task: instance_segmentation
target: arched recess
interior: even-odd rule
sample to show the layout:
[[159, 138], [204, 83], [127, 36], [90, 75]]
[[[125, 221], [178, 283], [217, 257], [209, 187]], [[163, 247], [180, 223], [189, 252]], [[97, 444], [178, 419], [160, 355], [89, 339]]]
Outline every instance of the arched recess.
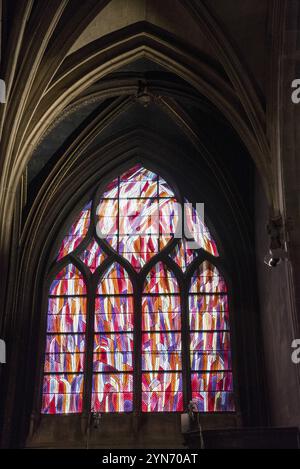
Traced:
[[[23, 311], [22, 324], [18, 324], [24, 343], [24, 348], [13, 358], [16, 368], [22, 357], [23, 368], [16, 379], [11, 377], [15, 396], [20, 395], [20, 379], [27, 390], [28, 401], [26, 405], [19, 409], [10, 402], [7, 406], [7, 416], [17, 415], [21, 425], [12, 431], [8, 422], [7, 426], [12, 441], [25, 441], [33, 399], [33, 384], [36, 378], [37, 369], [31, 366], [37, 350], [30, 339], [39, 333], [42, 280], [45, 276], [53, 241], [64, 225], [68, 224], [70, 219], [85, 201], [89, 200], [95, 186], [101, 181], [109, 181], [113, 175], [130, 166], [139, 158], [157, 168], [161, 174], [170, 172], [169, 162], [174, 160], [175, 154], [180, 160], [180, 151], [165, 143], [156, 144], [152, 136], [148, 142], [138, 133], [133, 133], [126, 138], [118, 137], [101, 149], [101, 159], [96, 149], [79, 165], [75, 168], [71, 166], [60, 182], [60, 171], [52, 174], [53, 187], [48, 194], [44, 192], [35, 209], [30, 223], [26, 225], [23, 235], [23, 254], [19, 281], [20, 293], [16, 312], [21, 306]], [[239, 333], [236, 341], [238, 353], [245, 357], [239, 373], [240, 385], [244, 391], [241, 395], [241, 404], [242, 414], [246, 423], [250, 410], [254, 422], [259, 422], [263, 415], [262, 409], [264, 404], [263, 397], [260, 402], [253, 396], [262, 395], [263, 386], [259, 374], [260, 367], [259, 342], [257, 335], [258, 326], [256, 317], [255, 290], [251, 273], [253, 266], [248, 256], [249, 249], [248, 234], [242, 217], [225, 203], [224, 210], [230, 222], [224, 226], [233, 226], [224, 243], [224, 250], [227, 254], [226, 267], [230, 273], [236, 294], [234, 301], [234, 310], [240, 312], [235, 318], [233, 333], [238, 327]], [[192, 176], [198, 166], [191, 166], [188, 172], [190, 174], [189, 185], [195, 201], [199, 200], [199, 180]], [[175, 181], [182, 181], [183, 177], [182, 168], [173, 166], [173, 177]], [[25, 289], [21, 280], [24, 276], [30, 280]], [[162, 151], [165, 155], [164, 164], [159, 157]], [[253, 354], [250, 359], [247, 352], [251, 347]], [[222, 232], [223, 226], [216, 226], [218, 232]], [[223, 200], [231, 200], [228, 192]], [[204, 190], [209, 188], [209, 184], [204, 182]], [[34, 295], [28, 295], [29, 291], [35, 291]], [[17, 398], [12, 402], [18, 402]]]
[[[248, 149], [260, 172], [271, 208], [277, 204], [273, 197], [271, 174], [269, 170], [269, 153], [268, 146], [263, 129], [257, 129], [255, 134], [246, 111], [242, 109], [239, 101], [236, 97], [235, 93], [226, 80], [216, 74], [207, 64], [203, 67], [201, 60], [197, 60], [186, 50], [172, 38], [172, 42], [165, 32], [157, 29], [153, 32], [149, 25], [142, 23], [134, 26], [112, 35], [92, 45], [80, 52], [80, 57], [72, 56], [67, 60], [62, 71], [54, 81], [35, 109], [32, 120], [29, 122], [18, 140], [18, 148], [13, 149], [14, 160], [10, 162], [11, 178], [5, 185], [13, 190], [19, 180], [33, 149], [37, 144], [48, 127], [63, 109], [94, 83], [113, 71], [141, 57], [147, 57], [163, 66], [182, 78], [216, 105], [219, 110], [234, 127]], [[4, 212], [10, 213], [11, 207], [4, 202]], [[3, 170], [3, 177], [7, 178], [8, 165]], [[72, 81], [67, 81], [70, 76]]]
[[[133, 94], [137, 92], [137, 84], [142, 77], [138, 75], [135, 77], [124, 77], [117, 80], [112, 78], [99, 83], [92, 89], [91, 94], [82, 97], [71, 106], [70, 113], [73, 108], [91, 102], [96, 102], [105, 98], [99, 107], [99, 112], [87, 121], [85, 128], [74, 137], [63, 154], [59, 153], [59, 161], [55, 160], [52, 166], [57, 163], [55, 171], [59, 169], [62, 178], [67, 167], [70, 171], [70, 165], [75, 165], [81, 158], [85, 158], [86, 153], [96, 140], [123, 114], [130, 113], [133, 107], [139, 103], [138, 97]], [[198, 94], [184, 83], [175, 83], [169, 80], [152, 80], [147, 82], [151, 89], [150, 99], [152, 105], [163, 112], [166, 118], [174, 122], [179, 132], [185, 135], [190, 142], [201, 155], [214, 173], [221, 186], [228, 183], [229, 173], [225, 176], [212, 155], [212, 149], [206, 147], [203, 141], [205, 134], [202, 129], [197, 128], [192, 115], [181, 107], [178, 101], [183, 98], [192, 105], [196, 103], [203, 112], [216, 116], [216, 121], [223, 125], [223, 119], [216, 112], [213, 106], [203, 101]], [[149, 130], [139, 125], [138, 129], [132, 128], [132, 135], [136, 131], [146, 133], [150, 136]], [[244, 147], [240, 147], [237, 152], [241, 161], [244, 156]], [[122, 89], [122, 96], [118, 95], [120, 85]], [[50, 191], [48, 187], [48, 198]], [[46, 179], [51, 180], [52, 176]]]
[[[189, 231], [198, 247], [191, 257], [187, 239], [180, 234], [180, 241], [174, 236], [180, 226], [179, 207], [171, 186], [159, 175], [137, 164], [109, 182], [105, 187], [101, 184], [92, 202], [86, 205], [76, 218], [60, 245], [54, 269], [74, 258], [79, 265], [83, 262], [89, 272], [87, 276], [90, 293], [86, 299], [87, 291], [82, 274], [71, 264], [64, 267], [51, 283], [49, 292], [46, 345], [45, 350], [41, 414], [78, 414], [94, 412], [108, 413], [137, 412], [181, 412], [187, 409], [191, 397], [199, 401], [198, 410], [206, 412], [235, 412], [232, 383], [232, 370], [227, 293], [227, 286], [215, 267], [206, 262], [200, 265], [206, 268], [193, 276], [191, 290], [186, 281], [186, 274], [182, 272], [173, 248], [179, 244], [190, 255], [184, 259], [188, 270], [204, 256], [219, 257], [218, 251], [208, 229], [195, 209], [186, 204], [184, 210]], [[127, 270], [117, 262], [111, 263], [116, 258], [136, 272], [133, 283], [143, 285], [141, 299], [138, 288], [134, 288]], [[211, 332], [203, 324], [200, 332], [189, 319], [196, 316], [196, 324], [202, 323], [202, 315], [211, 317]], [[93, 294], [94, 275], [99, 271], [103, 273]], [[198, 380], [204, 388], [191, 393], [191, 386]], [[172, 257], [176, 262], [180, 283], [172, 269]], [[96, 245], [96, 250], [87, 251], [92, 242]], [[187, 301], [188, 291], [196, 301]], [[210, 294], [214, 295], [203, 304], [203, 298]], [[97, 256], [95, 264], [89, 257]], [[72, 308], [74, 301], [78, 307]]]
[[[266, 145], [260, 131], [259, 143], [254, 135], [251, 124], [228, 81], [207, 66], [203, 66], [201, 57], [196, 60], [192, 53], [163, 31], [159, 30], [145, 32], [150, 25], [140, 24], [104, 38], [102, 42], [90, 46], [95, 49], [105, 44], [105, 51], [101, 58], [94, 56], [95, 50], [82, 50], [78, 56], [70, 57], [71, 65], [75, 71], [73, 75], [74, 81], [65, 87], [62, 81], [53, 82], [43, 96], [38, 95], [34, 102], [34, 113], [31, 108], [26, 120], [18, 130], [13, 132], [2, 141], [2, 153], [5, 157], [2, 185], [7, 189], [1, 193], [0, 246], [3, 256], [0, 268], [4, 279], [8, 278], [7, 269], [14, 263], [9, 261], [10, 243], [14, 209], [10, 194], [15, 200], [22, 173], [34, 149], [39, 143], [43, 135], [59, 114], [65, 110], [67, 106], [90, 90], [90, 86], [124, 64], [128, 64], [140, 57], [148, 57], [184, 79], [188, 83], [198, 92], [207, 96], [236, 129], [242, 140], [248, 148], [251, 155], [255, 157], [265, 183], [265, 188], [268, 198], [270, 207], [276, 206], [272, 192], [272, 172], [268, 169]], [[5, 312], [3, 322], [4, 335], [10, 336], [14, 328], [14, 319]], [[6, 311], [11, 311], [14, 300], [14, 292], [10, 292], [1, 302], [1, 309], [6, 303]], [[53, 196], [59, 192], [59, 188], [52, 191]], [[84, 63], [90, 66], [88, 73]], [[157, 49], [164, 51], [158, 56]], [[48, 213], [52, 212], [55, 207], [50, 207]], [[98, 65], [95, 69], [94, 57]], [[62, 176], [66, 168], [61, 171]]]

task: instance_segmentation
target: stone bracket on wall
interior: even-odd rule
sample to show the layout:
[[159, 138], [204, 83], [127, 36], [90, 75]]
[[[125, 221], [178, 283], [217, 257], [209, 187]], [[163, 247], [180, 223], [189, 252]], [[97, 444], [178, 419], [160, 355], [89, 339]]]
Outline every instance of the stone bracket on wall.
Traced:
[[287, 239], [287, 234], [292, 226], [291, 221], [284, 222], [282, 216], [271, 217], [267, 226], [267, 232], [269, 236], [270, 241], [269, 246], [269, 251], [264, 258], [264, 262], [270, 267], [276, 267], [280, 262], [284, 260], [288, 260]]

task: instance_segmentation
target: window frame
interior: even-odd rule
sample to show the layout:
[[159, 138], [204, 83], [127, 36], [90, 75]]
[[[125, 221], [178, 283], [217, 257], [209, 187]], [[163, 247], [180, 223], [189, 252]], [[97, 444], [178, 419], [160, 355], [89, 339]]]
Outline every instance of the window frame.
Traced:
[[[76, 204], [76, 207], [67, 218], [53, 246], [50, 257], [52, 262], [44, 283], [42, 307], [43, 314], [42, 329], [43, 333], [40, 341], [39, 372], [39, 383], [36, 404], [37, 413], [47, 418], [56, 418], [64, 416], [77, 415], [82, 416], [92, 413], [91, 408], [93, 363], [94, 319], [96, 292], [98, 284], [109, 267], [115, 262], [123, 266], [127, 272], [132, 283], [134, 308], [134, 322], [133, 341], [134, 345], [133, 356], [133, 411], [125, 412], [104, 413], [108, 415], [118, 415], [135, 414], [154, 415], [166, 413], [179, 415], [180, 411], [142, 412], [142, 346], [142, 329], [141, 325], [143, 288], [147, 275], [157, 262], [162, 262], [174, 273], [179, 287], [181, 303], [182, 376], [183, 384], [183, 413], [187, 411], [192, 394], [191, 385], [189, 309], [188, 305], [190, 284], [193, 274], [204, 261], [208, 261], [215, 266], [223, 277], [227, 287], [232, 360], [233, 388], [235, 411], [199, 412], [206, 416], [228, 415], [240, 415], [236, 355], [236, 337], [234, 323], [234, 304], [233, 289], [225, 262], [222, 244], [211, 224], [206, 217], [205, 222], [218, 246], [219, 256], [215, 257], [203, 249], [199, 249], [198, 255], [188, 266], [184, 272], [170, 256], [175, 247], [179, 243], [179, 239], [173, 239], [144, 266], [140, 272], [136, 272], [129, 262], [115, 251], [109, 244], [98, 237], [96, 230], [96, 207], [108, 183], [133, 166], [137, 163], [163, 177], [172, 189], [178, 202], [182, 203], [183, 197], [176, 183], [162, 170], [140, 159], [135, 159], [128, 164], [122, 165], [102, 179], [97, 190], [90, 193], [90, 197], [86, 197]], [[68, 264], [72, 264], [81, 272], [86, 285], [87, 310], [86, 315], [86, 347], [84, 363], [83, 407], [81, 413], [57, 414], [45, 414], [41, 413], [43, 390], [44, 365], [49, 289], [54, 277]], [[57, 262], [57, 253], [69, 227], [76, 216], [89, 200], [92, 200], [90, 225], [86, 236], [73, 251]], [[96, 241], [107, 256], [101, 264], [93, 273], [79, 257], [93, 239]]]

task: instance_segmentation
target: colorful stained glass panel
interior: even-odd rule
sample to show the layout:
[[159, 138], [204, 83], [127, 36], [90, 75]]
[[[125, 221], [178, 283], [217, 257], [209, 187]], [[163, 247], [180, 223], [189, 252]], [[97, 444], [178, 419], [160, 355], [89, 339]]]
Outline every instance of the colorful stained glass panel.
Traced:
[[190, 346], [192, 351], [230, 351], [230, 336], [229, 332], [205, 332], [201, 331], [199, 332], [191, 332], [191, 342]]
[[110, 315], [124, 315], [134, 313], [134, 302], [133, 297], [128, 295], [129, 296], [105, 296], [96, 298], [96, 314], [102, 314], [107, 316], [108, 322]]
[[183, 412], [183, 392], [142, 392], [142, 412]]
[[171, 198], [167, 199], [159, 199], [159, 228], [160, 232], [164, 235], [175, 234], [179, 220], [179, 206], [175, 198]]
[[140, 164], [136, 164], [136, 165], [123, 173], [120, 177], [120, 181], [123, 182], [129, 183], [133, 182], [150, 181], [157, 181], [157, 175], [151, 171], [142, 167]]
[[96, 211], [97, 220], [96, 227], [96, 231], [99, 238], [105, 240], [109, 242], [112, 237], [118, 233], [118, 200], [104, 199], [100, 201]]
[[45, 365], [44, 369], [45, 373], [59, 373], [63, 372], [74, 373], [79, 373], [83, 372], [84, 366], [84, 354], [74, 353], [76, 354], [70, 353], [59, 353], [55, 354], [46, 354], [45, 359]]
[[142, 367], [143, 371], [172, 371], [176, 370], [177, 371], [182, 369], [181, 353], [171, 352], [170, 353], [166, 352], [142, 352]]
[[119, 232], [120, 235], [132, 234], [134, 235], [141, 234], [145, 235], [150, 234], [159, 234], [159, 208], [157, 200], [147, 199], [121, 199], [120, 201]]
[[[171, 188], [165, 180], [138, 164], [113, 180], [105, 189], [96, 209], [96, 234], [128, 261], [138, 272], [176, 236], [180, 221], [181, 209]], [[233, 411], [234, 407], [227, 290], [224, 279], [215, 266], [205, 260], [192, 276], [189, 298], [190, 354], [192, 396], [196, 401], [198, 410], [202, 412]], [[182, 367], [181, 350], [181, 315], [179, 286], [175, 274], [162, 262], [157, 262], [146, 277], [142, 299], [141, 333], [142, 412], [166, 412], [183, 411]], [[133, 299], [133, 286], [128, 273], [120, 263], [113, 262], [98, 283], [95, 302], [92, 392], [91, 409], [95, 412], [129, 412], [133, 410], [133, 339], [135, 310]], [[62, 413], [81, 412], [85, 355], [85, 339], [87, 303], [84, 277], [77, 267], [71, 264], [62, 269], [51, 284], [49, 296], [42, 413]], [[218, 250], [200, 214], [188, 203], [184, 209], [185, 220], [188, 230], [183, 234], [214, 256], [218, 256]], [[58, 257], [58, 261], [80, 246], [90, 229], [91, 201], [80, 213], [63, 241]], [[81, 261], [94, 273], [107, 257], [95, 238], [78, 254]], [[198, 251], [189, 245], [187, 238], [182, 237], [170, 256], [184, 272], [198, 255]]]
[[221, 294], [213, 295], [209, 295], [195, 294], [189, 296], [189, 304], [190, 312], [195, 313], [213, 312], [214, 313], [224, 313], [229, 311], [228, 303], [228, 299], [227, 295], [219, 295]]
[[57, 275], [51, 285], [50, 290], [51, 295], [48, 299], [47, 334], [46, 339], [44, 373], [43, 398], [41, 412], [53, 414], [82, 412], [82, 396], [85, 353], [85, 339], [87, 298], [79, 295], [86, 295], [86, 287], [82, 274], [74, 265], [70, 264], [63, 268]]
[[211, 372], [209, 373], [193, 373], [191, 378], [192, 380], [192, 391], [215, 391], [233, 391], [233, 380], [231, 372]]
[[214, 256], [219, 256], [218, 252], [217, 247], [215, 242], [211, 236], [209, 230], [205, 224], [201, 213], [186, 200], [185, 201], [185, 225], [188, 232], [188, 238], [192, 238], [197, 244], [198, 248], [201, 248], [208, 252]]
[[166, 313], [180, 313], [181, 308], [180, 307], [180, 295], [174, 295], [160, 294], [162, 295], [148, 296], [144, 296], [142, 300], [142, 313], [159, 313], [161, 312]]
[[92, 400], [91, 404], [92, 412], [108, 413], [112, 413], [131, 412], [133, 409], [133, 393], [131, 392], [116, 393], [112, 392], [106, 393], [99, 393], [92, 393]]
[[92, 412], [128, 412], [132, 411], [133, 399], [133, 378], [131, 374], [96, 374], [93, 376], [92, 393]]
[[229, 370], [232, 368], [231, 353], [230, 351], [209, 352], [201, 351], [202, 352], [196, 351], [191, 353], [191, 369], [201, 371], [218, 371]]
[[83, 374], [60, 374], [58, 375], [45, 375], [43, 385], [42, 413], [47, 414], [57, 414], [80, 413], [82, 412]]
[[194, 331], [200, 329], [206, 331], [229, 330], [228, 312], [219, 313], [215, 312], [205, 312], [201, 313], [190, 313], [190, 330]]
[[122, 297], [115, 296], [117, 297], [97, 297], [95, 303], [95, 332], [109, 332], [132, 331], [133, 329], [134, 314], [133, 303], [133, 297], [128, 296]]
[[114, 199], [118, 198], [119, 188], [119, 178], [117, 177], [107, 185], [105, 190], [102, 195], [103, 199]]
[[85, 332], [86, 328], [86, 307], [87, 301], [85, 297], [49, 297], [48, 302], [47, 332], [55, 333], [60, 332], [76, 333]]
[[192, 373], [191, 379], [192, 391], [192, 397], [199, 412], [222, 412], [234, 410], [231, 349], [230, 342], [228, 298], [226, 294], [227, 290], [225, 282], [215, 266], [205, 260], [198, 268], [192, 278], [189, 300], [190, 350], [190, 361]]
[[150, 373], [142, 373], [142, 391], [145, 392], [169, 392], [174, 391], [172, 392], [182, 391], [182, 377], [181, 373], [159, 373], [154, 372]]
[[179, 242], [174, 249], [171, 255], [171, 257], [177, 264], [181, 269], [183, 271], [185, 271], [191, 263], [198, 255], [198, 251], [194, 249], [190, 249], [188, 241], [184, 238], [183, 239], [179, 241]]
[[42, 402], [42, 408], [41, 412], [44, 414], [60, 414], [81, 413], [82, 411], [83, 398], [82, 394], [77, 393], [67, 394], [51, 394], [43, 393]]
[[83, 374], [52, 374], [50, 375], [45, 375], [43, 383], [43, 392], [47, 394], [62, 394], [83, 393]]
[[124, 392], [132, 392], [133, 388], [133, 376], [130, 374], [95, 374], [93, 377], [93, 383], [92, 392], [115, 392], [119, 393]]
[[192, 279], [190, 291], [192, 293], [226, 293], [227, 291], [226, 283], [216, 267], [207, 261], [202, 263], [193, 276]]
[[181, 325], [180, 302], [180, 297], [176, 295], [172, 296], [168, 295], [158, 295], [156, 296], [144, 296], [142, 299], [142, 330], [147, 331], [164, 331], [181, 330]]
[[112, 248], [129, 261], [136, 271], [140, 271], [150, 259], [168, 244], [175, 232], [178, 220], [178, 207], [172, 190], [164, 180], [160, 180], [157, 175], [138, 164], [124, 173], [109, 186], [100, 201], [96, 211], [97, 219], [97, 234], [108, 242]]
[[142, 346], [143, 352], [172, 352], [181, 351], [181, 334], [176, 332], [167, 332], [169, 333], [162, 332], [157, 333], [143, 333], [142, 338]]
[[168, 332], [174, 330], [180, 330], [181, 326], [181, 313], [172, 313], [174, 312], [168, 313], [159, 312], [157, 313], [144, 313], [142, 316], [142, 329], [145, 331], [155, 331]]
[[50, 286], [50, 290], [49, 294], [53, 296], [71, 296], [86, 295], [86, 288], [82, 273], [72, 264], [69, 264], [60, 271], [55, 278]]
[[57, 260], [61, 260], [61, 259], [75, 250], [79, 245], [85, 237], [88, 231], [90, 224], [91, 201], [89, 202], [80, 213], [73, 224], [67, 236], [63, 240], [59, 251]]
[[149, 235], [147, 236], [119, 236], [119, 254], [123, 256], [132, 266], [138, 273], [151, 258], [159, 252], [159, 237], [155, 235]]
[[221, 330], [229, 330], [229, 321], [228, 300], [226, 295], [189, 295], [189, 309], [190, 313], [189, 317], [190, 325], [190, 330], [214, 331]]
[[142, 408], [143, 412], [166, 412], [183, 411], [183, 406], [182, 379], [181, 373], [142, 373]]
[[162, 198], [170, 198], [174, 197], [174, 193], [170, 186], [163, 178], [159, 177], [159, 197]]
[[97, 291], [97, 294], [102, 295], [109, 295], [126, 294], [133, 293], [132, 284], [129, 278], [127, 271], [118, 263], [113, 263], [108, 269], [99, 283]]
[[235, 412], [234, 393], [232, 392], [208, 392], [198, 391], [196, 392], [192, 392], [192, 400], [196, 405], [199, 412], [210, 412], [208, 413], [217, 412]]
[[93, 358], [93, 372], [102, 372], [133, 371], [133, 354], [130, 352], [102, 352], [100, 353], [94, 353]]
[[153, 198], [157, 198], [157, 181], [153, 180], [145, 180], [143, 181], [120, 182], [120, 199], [125, 198], [131, 197]]
[[85, 346], [85, 336], [82, 334], [60, 334], [56, 335], [48, 334], [46, 340], [46, 353], [77, 353], [84, 352]]
[[226, 295], [195, 295], [189, 295], [190, 327], [191, 330], [229, 330], [229, 322], [228, 299]]
[[179, 293], [178, 283], [175, 276], [162, 262], [158, 262], [150, 271], [147, 276], [144, 288], [144, 294], [151, 293], [157, 294], [161, 293], [166, 294], [175, 293]]
[[110, 334], [104, 335], [96, 334], [94, 344], [94, 352], [133, 352], [133, 334], [124, 334], [118, 333], [120, 334]]
[[91, 241], [87, 248], [80, 254], [80, 259], [88, 266], [92, 273], [94, 273], [96, 269], [100, 266], [107, 256], [106, 255], [95, 240], [94, 240], [92, 241]]

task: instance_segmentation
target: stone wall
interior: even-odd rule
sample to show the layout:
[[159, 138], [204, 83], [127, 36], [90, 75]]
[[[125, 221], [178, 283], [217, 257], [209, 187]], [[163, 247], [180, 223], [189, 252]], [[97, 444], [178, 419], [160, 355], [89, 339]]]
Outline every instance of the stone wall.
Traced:
[[269, 240], [266, 229], [266, 225], [268, 218], [268, 206], [260, 182], [257, 177], [256, 186], [256, 248], [257, 276], [260, 304], [261, 325], [263, 336], [263, 344], [262, 357], [264, 354], [266, 369], [266, 374], [265, 378], [267, 390], [267, 400], [271, 426], [299, 425], [300, 417], [300, 401], [297, 365], [293, 364], [291, 358], [292, 351], [291, 344], [294, 337], [293, 327], [292, 308], [289, 295], [289, 283], [288, 279], [290, 266], [288, 262], [283, 262], [274, 268], [268, 267], [264, 262], [264, 257], [268, 251], [269, 245]]

